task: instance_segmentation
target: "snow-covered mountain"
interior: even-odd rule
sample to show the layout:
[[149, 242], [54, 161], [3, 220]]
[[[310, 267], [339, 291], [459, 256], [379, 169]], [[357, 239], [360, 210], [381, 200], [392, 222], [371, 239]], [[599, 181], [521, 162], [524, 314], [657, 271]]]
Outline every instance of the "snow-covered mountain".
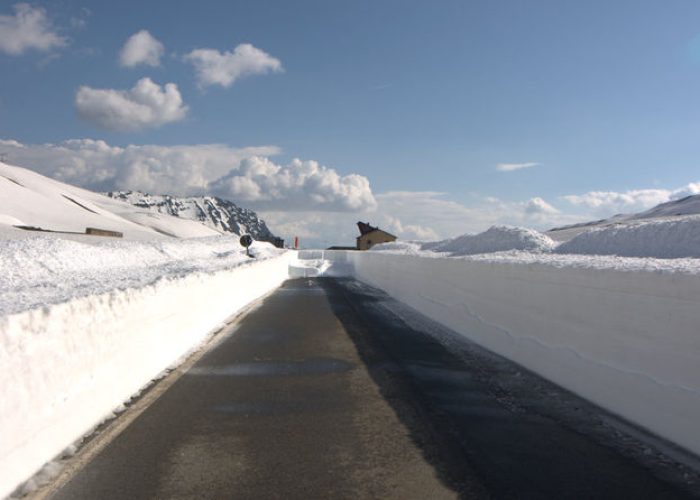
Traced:
[[214, 236], [222, 233], [200, 223], [143, 209], [103, 195], [54, 180], [27, 169], [10, 165], [0, 162], [0, 238], [22, 238], [39, 234], [35, 231], [28, 231], [19, 228], [30, 228], [53, 232], [61, 237], [88, 241], [95, 241], [95, 236], [85, 236], [86, 228], [94, 228], [122, 233], [125, 240], [151, 240]]
[[667, 202], [658, 205], [648, 210], [642, 212], [630, 214], [619, 214], [609, 218], [588, 222], [554, 228], [545, 233], [552, 238], [559, 241], [565, 241], [583, 232], [593, 229], [646, 221], [652, 219], [674, 219], [700, 215], [700, 195], [691, 195], [680, 199]]
[[651, 209], [632, 216], [630, 220], [655, 218], [660, 217], [680, 216], [689, 215], [695, 215], [700, 214], [700, 195], [691, 195], [680, 199], [660, 204]]
[[190, 220], [197, 221], [217, 231], [225, 233], [233, 233], [239, 235], [247, 233], [257, 240], [272, 242], [275, 238], [262, 219], [260, 219], [254, 211], [239, 207], [233, 202], [216, 197], [209, 196], [195, 197], [178, 197], [166, 195], [152, 195], [135, 191], [106, 192], [108, 197], [129, 203], [137, 207]]

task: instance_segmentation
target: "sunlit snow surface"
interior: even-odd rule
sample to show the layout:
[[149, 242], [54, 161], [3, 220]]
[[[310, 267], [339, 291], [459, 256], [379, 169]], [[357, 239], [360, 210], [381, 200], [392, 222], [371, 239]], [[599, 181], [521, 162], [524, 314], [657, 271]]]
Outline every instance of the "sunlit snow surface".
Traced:
[[[66, 240], [48, 235], [19, 239], [0, 240], [0, 297], [0, 316], [10, 314], [90, 295], [98, 295], [109, 291], [143, 287], [161, 279], [180, 277], [197, 272], [212, 273], [236, 266], [250, 259], [238, 242], [238, 237], [219, 236], [206, 238], [144, 242], [112, 240], [106, 239], [90, 244]], [[268, 257], [282, 252], [270, 244], [255, 242], [251, 250], [253, 255]]]
[[[185, 238], [213, 236], [221, 233], [197, 222], [154, 212], [46, 177], [27, 169], [0, 163], [0, 238], [25, 238], [28, 232], [12, 227], [17, 225], [30, 226], [53, 231], [84, 233], [87, 227], [111, 230], [123, 233], [125, 240], [162, 240], [174, 237]], [[71, 238], [95, 238], [76, 235], [62, 235]]]
[[582, 233], [568, 241], [561, 244], [556, 251], [562, 254], [614, 255], [634, 257], [678, 258], [689, 257], [700, 258], [700, 216], [694, 215], [680, 217], [614, 225]]
[[400, 241], [376, 245], [371, 251], [436, 258], [446, 258], [519, 264], [544, 264], [561, 267], [604, 269], [616, 269], [630, 271], [664, 271], [700, 274], [700, 215], [688, 215], [678, 217], [613, 225], [584, 232], [563, 243], [556, 243], [545, 235], [529, 229], [512, 227], [497, 226], [479, 234], [469, 234], [437, 242]]

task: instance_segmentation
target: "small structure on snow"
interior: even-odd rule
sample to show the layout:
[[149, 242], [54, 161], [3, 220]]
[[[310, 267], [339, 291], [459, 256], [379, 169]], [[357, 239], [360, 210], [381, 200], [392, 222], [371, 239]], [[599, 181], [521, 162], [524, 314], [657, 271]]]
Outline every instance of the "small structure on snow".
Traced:
[[359, 222], [357, 224], [361, 234], [356, 240], [356, 246], [357, 250], [366, 250], [377, 244], [396, 241], [397, 237], [387, 232], [376, 227], [371, 226], [369, 223]]

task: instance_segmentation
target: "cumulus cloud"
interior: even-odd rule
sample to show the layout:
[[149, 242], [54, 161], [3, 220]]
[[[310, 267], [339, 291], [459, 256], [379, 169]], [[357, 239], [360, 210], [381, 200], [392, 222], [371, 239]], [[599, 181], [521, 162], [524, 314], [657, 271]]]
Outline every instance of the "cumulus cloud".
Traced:
[[426, 227], [416, 224], [404, 224], [399, 218], [384, 214], [379, 218], [383, 223], [383, 227], [390, 232], [394, 234], [399, 238], [409, 240], [432, 241], [439, 239], [438, 233], [430, 227]]
[[340, 211], [355, 211], [372, 210], [377, 206], [367, 178], [356, 174], [341, 176], [333, 169], [321, 165], [315, 161], [304, 161], [296, 159], [284, 166], [273, 163], [270, 159], [262, 157], [252, 157], [242, 161], [239, 169], [233, 171], [213, 184], [211, 189], [217, 194], [244, 202], [251, 206], [269, 209], [282, 207], [288, 210], [300, 210], [314, 208], [319, 210]]
[[501, 163], [497, 164], [496, 169], [499, 171], [507, 172], [519, 170], [536, 166], [541, 165], [536, 162], [526, 162], [524, 163]]
[[20, 55], [29, 50], [35, 50], [44, 52], [67, 45], [67, 40], [56, 33], [44, 8], [34, 7], [26, 3], [18, 3], [13, 6], [14, 15], [0, 15], [0, 51], [13, 56]]
[[233, 200], [245, 206], [260, 209], [294, 211], [313, 210], [321, 212], [334, 211], [359, 211], [375, 208], [376, 203], [367, 178], [354, 174], [341, 176], [333, 169], [321, 166], [317, 162], [296, 160], [282, 167], [264, 157], [279, 154], [279, 148], [271, 146], [236, 149], [220, 144], [181, 146], [132, 145], [125, 147], [112, 146], [101, 140], [81, 139], [65, 141], [59, 144], [28, 145], [9, 140], [0, 142], [0, 150], [7, 155], [7, 162], [30, 168], [50, 177], [97, 191], [129, 189], [159, 194], [188, 195], [216, 194]]
[[[540, 230], [545, 230], [558, 225], [580, 222], [586, 220], [586, 216], [563, 213], [539, 196], [526, 201], [509, 201], [476, 195], [466, 204], [446, 199], [445, 193], [429, 192], [390, 192], [377, 194], [378, 206], [377, 213], [389, 214], [403, 222], [403, 227], [418, 226], [431, 230], [438, 237], [426, 239], [438, 239], [452, 237], [470, 232], [480, 232], [496, 224], [504, 224], [524, 226]], [[416, 239], [423, 239], [416, 235]]]
[[688, 196], [700, 194], [700, 182], [696, 182], [694, 183], [690, 183], [683, 187], [675, 190], [671, 192], [670, 198], [671, 200], [680, 199]]
[[155, 67], [160, 65], [160, 59], [163, 55], [165, 51], [163, 44], [154, 37], [146, 30], [141, 30], [130, 37], [125, 43], [120, 52], [120, 64], [125, 67], [133, 67], [141, 64], [149, 66]]
[[593, 191], [578, 195], [568, 195], [561, 198], [573, 205], [592, 209], [598, 216], [606, 216], [624, 212], [634, 212], [648, 209], [660, 204], [689, 195], [700, 194], [700, 183], [691, 183], [675, 190], [663, 189], [640, 189], [621, 192], [611, 191]]
[[238, 168], [242, 160], [251, 156], [280, 154], [279, 147], [273, 146], [234, 148], [220, 144], [181, 145], [171, 146], [145, 145], [132, 145], [124, 147], [111, 146], [103, 140], [76, 139], [54, 144], [25, 144], [12, 140], [0, 140], [0, 151], [6, 154], [8, 163], [26, 167], [45, 175], [68, 183], [99, 191], [130, 189], [160, 194], [195, 195], [207, 193], [210, 183]]
[[97, 126], [108, 130], [120, 132], [133, 131], [151, 127], [156, 127], [181, 120], [186, 116], [188, 109], [183, 100], [176, 84], [169, 83], [162, 87], [148, 78], [143, 78], [137, 82], [131, 90], [97, 89], [86, 86], [81, 86], [76, 94], [75, 101], [76, 110], [80, 116], [89, 122]]
[[670, 191], [662, 189], [644, 189], [640, 190], [632, 190], [624, 192], [604, 191], [593, 191], [578, 195], [569, 195], [561, 197], [565, 200], [574, 205], [595, 209], [606, 212], [613, 211], [638, 210], [651, 207], [670, 200]]
[[533, 215], [538, 214], [558, 214], [559, 211], [540, 197], [536, 197], [531, 199], [525, 203], [524, 208], [525, 213]]
[[247, 76], [283, 71], [282, 62], [250, 44], [240, 44], [232, 51], [223, 52], [213, 49], [196, 49], [185, 55], [183, 59], [194, 66], [198, 83], [202, 87], [218, 85], [228, 88], [237, 80]]

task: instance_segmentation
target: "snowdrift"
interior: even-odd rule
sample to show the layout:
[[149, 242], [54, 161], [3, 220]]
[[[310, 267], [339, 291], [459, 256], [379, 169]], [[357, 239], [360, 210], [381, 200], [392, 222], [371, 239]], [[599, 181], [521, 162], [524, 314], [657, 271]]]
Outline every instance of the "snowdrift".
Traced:
[[376, 287], [477, 343], [526, 367], [607, 409], [695, 453], [700, 454], [700, 342], [697, 331], [700, 320], [700, 262], [694, 259], [665, 260], [535, 254], [497, 254], [450, 258], [433, 254], [432, 258], [387, 252], [336, 252], [325, 252], [325, 258], [343, 265], [351, 264], [349, 275]]
[[470, 255], [515, 250], [523, 250], [537, 252], [551, 251], [556, 244], [550, 238], [534, 230], [519, 227], [503, 226], [493, 226], [486, 231], [475, 235], [467, 234], [448, 240], [440, 242], [423, 244], [422, 249], [437, 252], [445, 252], [455, 256]]
[[527, 228], [503, 226], [494, 226], [480, 234], [467, 234], [451, 239], [432, 242], [422, 242], [400, 241], [376, 245], [370, 251], [409, 255], [456, 257], [479, 255], [494, 256], [501, 252], [548, 255], [587, 255], [654, 258], [661, 259], [700, 258], [700, 215], [689, 215], [665, 219], [657, 219], [649, 221], [637, 221], [613, 224], [580, 232], [569, 240], [561, 243], [555, 241], [546, 235]]
[[612, 255], [636, 257], [677, 258], [689, 257], [700, 258], [700, 215], [681, 218], [615, 225], [582, 233], [568, 241], [563, 243], [556, 249], [556, 253], [579, 254]]
[[[42, 466], [77, 440], [161, 373], [199, 345], [231, 316], [247, 304], [275, 288], [287, 278], [289, 262], [295, 254], [275, 251], [256, 260], [247, 259], [224, 238], [219, 248], [212, 242], [181, 242], [172, 246], [157, 244], [95, 247], [64, 241], [45, 239], [42, 243], [2, 242], [1, 267], [9, 273], [2, 276], [3, 298], [0, 322], [0, 385], [3, 389], [0, 407], [0, 496], [5, 497]], [[61, 288], [63, 279], [73, 279]], [[136, 256], [143, 261], [136, 266]]]

